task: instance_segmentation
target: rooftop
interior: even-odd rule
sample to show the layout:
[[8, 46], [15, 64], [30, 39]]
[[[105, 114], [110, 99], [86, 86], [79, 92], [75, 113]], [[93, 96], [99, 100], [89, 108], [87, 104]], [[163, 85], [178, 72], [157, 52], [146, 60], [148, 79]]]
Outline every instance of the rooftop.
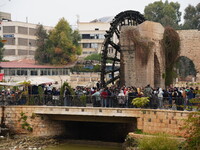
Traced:
[[0, 68], [70, 68], [70, 67], [74, 65], [72, 64], [59, 66], [47, 65], [41, 65], [37, 64], [35, 60], [28, 59], [24, 59], [22, 60], [18, 60], [6, 62], [0, 62]]
[[96, 19], [90, 22], [100, 22], [109, 23], [113, 20], [114, 16], [107, 16], [109, 17], [104, 17], [97, 19]]

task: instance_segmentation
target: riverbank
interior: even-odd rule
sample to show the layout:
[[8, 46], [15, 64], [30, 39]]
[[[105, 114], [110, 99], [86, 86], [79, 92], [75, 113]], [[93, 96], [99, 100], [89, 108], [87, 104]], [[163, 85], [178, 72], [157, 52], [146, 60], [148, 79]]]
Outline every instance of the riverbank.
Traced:
[[12, 136], [14, 137], [4, 138], [6, 137], [1, 137], [0, 142], [0, 150], [42, 150], [46, 148], [47, 146], [52, 145], [52, 146], [60, 144], [59, 140], [55, 138], [51, 137], [36, 137], [18, 136]]
[[61, 145], [79, 145], [83, 146], [88, 145], [92, 147], [99, 147], [106, 146], [108, 149], [114, 147], [119, 149], [120, 150], [122, 146], [122, 143], [103, 142], [99, 141], [95, 141], [79, 140], [70, 140], [62, 138], [54, 137], [36, 137], [18, 136], [12, 136], [14, 137], [6, 138], [1, 138], [0, 141], [0, 150], [42, 150], [51, 149], [52, 146], [52, 150], [53, 149]]

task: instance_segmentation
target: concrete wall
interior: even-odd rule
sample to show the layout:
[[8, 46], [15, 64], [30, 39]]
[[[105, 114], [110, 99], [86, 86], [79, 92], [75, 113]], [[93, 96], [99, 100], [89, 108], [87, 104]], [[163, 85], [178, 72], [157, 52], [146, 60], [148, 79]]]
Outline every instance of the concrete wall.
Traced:
[[[181, 136], [185, 132], [180, 130], [184, 123], [183, 119], [186, 119], [189, 113], [190, 112], [181, 111], [159, 110], [142, 109], [120, 108], [108, 108], [76, 107], [58, 107], [36, 106], [5, 106], [4, 114], [5, 118], [5, 122], [6, 126], [10, 128], [13, 132], [21, 134], [26, 133], [30, 133], [28, 134], [38, 136], [57, 135], [65, 133], [64, 122], [59, 121], [53, 120], [46, 116], [57, 115], [64, 116], [62, 115], [71, 116], [76, 115], [83, 116], [82, 121], [85, 115], [88, 119], [90, 116], [99, 118], [104, 117], [128, 118], [137, 118], [137, 128], [142, 130], [147, 133], [159, 133], [161, 132]], [[21, 117], [20, 115], [23, 111], [28, 118], [27, 121], [33, 129], [33, 132], [29, 132], [21, 127], [22, 121], [19, 121]], [[2, 108], [0, 108], [0, 117], [2, 117]], [[37, 115], [33, 117], [35, 113], [38, 114], [45, 114], [43, 115]], [[72, 119], [73, 117], [69, 118]], [[124, 120], [127, 121], [127, 119]]]

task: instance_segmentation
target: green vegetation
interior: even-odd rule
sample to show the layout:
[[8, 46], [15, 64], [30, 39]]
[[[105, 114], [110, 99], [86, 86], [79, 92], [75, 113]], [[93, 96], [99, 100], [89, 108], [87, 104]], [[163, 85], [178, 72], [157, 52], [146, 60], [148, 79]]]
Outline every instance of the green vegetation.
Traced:
[[92, 69], [88, 68], [87, 68], [83, 65], [75, 65], [71, 70], [71, 72], [100, 72], [100, 65], [96, 64], [98, 65], [91, 65], [94, 67]]
[[193, 61], [188, 58], [184, 56], [180, 56], [182, 57], [179, 57], [176, 63], [176, 70], [178, 70], [178, 76], [181, 77], [185, 78], [186, 77], [190, 75], [195, 76], [196, 76], [197, 70], [196, 72], [195, 66], [193, 62]]
[[199, 3], [195, 6], [197, 7], [190, 5], [185, 9], [184, 19], [184, 23], [182, 29], [200, 29], [200, 19], [199, 21], [200, 17], [199, 15], [200, 13], [200, 3]]
[[63, 98], [65, 89], [68, 88], [71, 94], [71, 95], [75, 95], [73, 88], [68, 84], [70, 83], [64, 82], [61, 88], [60, 93], [60, 97], [61, 101]]
[[85, 95], [81, 95], [80, 98], [80, 102], [82, 106], [86, 106], [86, 104], [87, 96]]
[[166, 27], [164, 33], [162, 41], [162, 48], [164, 53], [165, 59], [166, 70], [165, 73], [165, 85], [169, 86], [169, 85], [173, 83], [173, 80], [176, 74], [175, 75], [174, 69], [178, 56], [179, 58], [180, 46], [180, 38], [178, 34], [174, 29], [170, 27]]
[[93, 54], [89, 55], [83, 59], [86, 60], [92, 60], [99, 61], [100, 63], [101, 59], [101, 54], [95, 53]]
[[130, 49], [129, 47], [130, 51], [131, 49], [131, 45], [135, 44], [134, 45], [134, 50], [136, 50], [136, 57], [140, 58], [141, 62], [142, 65], [146, 65], [148, 62], [149, 56], [152, 48], [154, 44], [152, 41], [147, 38], [145, 38], [141, 36], [138, 29], [133, 30], [131, 29], [132, 30], [127, 30], [126, 34], [129, 44]]
[[38, 26], [37, 32], [36, 34], [38, 38], [37, 43], [38, 48], [37, 49], [35, 54], [35, 58], [38, 62], [40, 64], [47, 64], [60, 65], [64, 65], [70, 62], [74, 62], [77, 59], [76, 56], [81, 54], [81, 48], [78, 43], [79, 39], [80, 41], [80, 36], [77, 30], [73, 31], [72, 30], [68, 22], [63, 18], [62, 18], [57, 24], [54, 29], [50, 31], [49, 36], [47, 33], [44, 29], [43, 26]]
[[181, 12], [179, 11], [180, 7], [180, 5], [177, 1], [176, 3], [172, 2], [169, 3], [168, 0], [164, 1], [166, 2], [159, 1], [153, 2], [155, 3], [150, 3], [149, 5], [145, 7], [144, 11], [144, 15], [147, 20], [161, 23], [164, 27], [169, 26], [170, 26], [176, 29], [179, 28], [179, 23], [181, 19]]
[[3, 54], [4, 50], [3, 46], [4, 48], [4, 43], [2, 42], [2, 38], [0, 36], [0, 63], [3, 59]]
[[176, 139], [172, 138], [171, 137], [164, 134], [160, 134], [156, 136], [146, 136], [140, 139], [138, 139], [138, 146], [140, 150], [178, 150], [179, 148], [180, 143]]
[[22, 121], [21, 127], [23, 128], [21, 129], [26, 129], [28, 131], [32, 132], [33, 130], [33, 129], [27, 121], [28, 117], [29, 116], [26, 116], [24, 112], [21, 112], [20, 115], [21, 116], [19, 120], [17, 121], [21, 122]]
[[149, 98], [150, 97], [136, 97], [138, 98], [134, 98], [132, 101], [132, 104], [138, 108], [142, 108], [148, 105], [150, 101]]
[[199, 150], [200, 146], [200, 112], [194, 112], [189, 114], [188, 119], [185, 120], [185, 127], [182, 129], [186, 129], [187, 133], [186, 131], [186, 141], [184, 146], [185, 146], [184, 148], [188, 150]]
[[42, 104], [44, 96], [44, 90], [40, 85], [38, 88], [39, 102], [39, 104]]
[[144, 15], [147, 20], [161, 23], [164, 27], [170, 26], [171, 27], [175, 29], [200, 29], [199, 12], [200, 14], [200, 3], [199, 3], [195, 6], [190, 5], [190, 4], [185, 8], [184, 17], [184, 23], [182, 24], [180, 24], [181, 18], [182, 13], [179, 11], [180, 7], [180, 4], [177, 2], [170, 2], [169, 4], [168, 0], [165, 0], [165, 2], [161, 1], [156, 1], [147, 5], [144, 10]]

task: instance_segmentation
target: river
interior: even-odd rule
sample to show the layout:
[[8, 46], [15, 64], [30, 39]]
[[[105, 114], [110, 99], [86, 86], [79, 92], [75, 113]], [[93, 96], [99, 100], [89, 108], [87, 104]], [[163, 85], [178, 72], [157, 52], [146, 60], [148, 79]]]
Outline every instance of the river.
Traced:
[[75, 140], [73, 141], [69, 141], [58, 146], [50, 147], [49, 147], [44, 150], [121, 150], [122, 148], [122, 144], [120, 143], [103, 142], [95, 141], [81, 141]]

